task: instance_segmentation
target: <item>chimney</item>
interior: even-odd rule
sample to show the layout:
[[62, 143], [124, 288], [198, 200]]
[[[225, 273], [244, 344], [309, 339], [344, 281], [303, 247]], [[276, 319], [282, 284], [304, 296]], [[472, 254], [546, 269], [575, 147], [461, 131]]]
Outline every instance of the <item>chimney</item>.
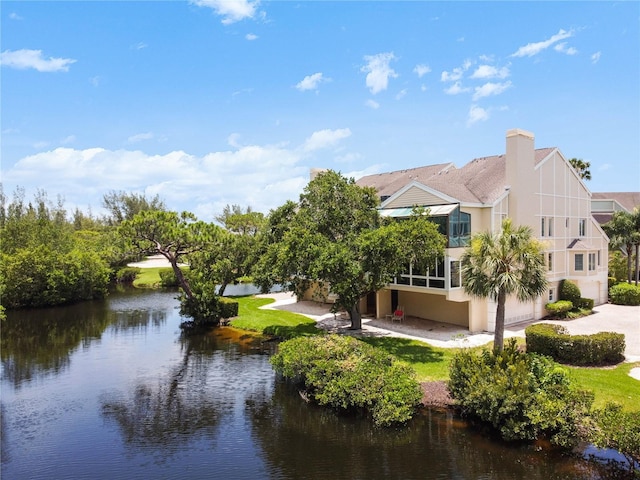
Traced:
[[527, 224], [535, 229], [533, 207], [535, 203], [534, 193], [537, 183], [534, 174], [535, 160], [534, 133], [519, 129], [512, 129], [507, 131], [506, 136], [506, 185], [510, 186], [509, 199], [509, 215], [517, 226]]

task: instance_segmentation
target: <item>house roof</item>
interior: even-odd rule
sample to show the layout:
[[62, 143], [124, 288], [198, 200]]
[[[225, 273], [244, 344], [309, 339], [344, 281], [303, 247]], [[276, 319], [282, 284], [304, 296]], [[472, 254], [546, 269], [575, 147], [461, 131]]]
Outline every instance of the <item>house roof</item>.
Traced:
[[613, 200], [617, 201], [620, 205], [630, 212], [636, 207], [640, 207], [640, 192], [592, 192], [592, 200]]
[[[461, 202], [491, 204], [504, 193], [506, 182], [506, 155], [493, 156], [476, 158], [459, 169], [453, 164], [439, 164], [366, 176], [357, 181], [357, 185], [374, 187], [381, 197], [390, 196], [394, 194], [411, 182], [416, 181]], [[535, 149], [535, 165], [539, 164], [553, 152], [555, 148]]]

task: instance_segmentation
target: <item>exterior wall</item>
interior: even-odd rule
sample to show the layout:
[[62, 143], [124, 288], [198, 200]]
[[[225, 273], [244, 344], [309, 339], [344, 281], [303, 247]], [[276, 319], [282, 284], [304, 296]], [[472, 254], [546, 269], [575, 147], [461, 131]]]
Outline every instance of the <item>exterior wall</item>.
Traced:
[[426, 319], [468, 327], [469, 323], [469, 309], [468, 302], [449, 302], [444, 295], [437, 295], [411, 291], [405, 291], [399, 290], [398, 295], [398, 304], [405, 308], [406, 315]]

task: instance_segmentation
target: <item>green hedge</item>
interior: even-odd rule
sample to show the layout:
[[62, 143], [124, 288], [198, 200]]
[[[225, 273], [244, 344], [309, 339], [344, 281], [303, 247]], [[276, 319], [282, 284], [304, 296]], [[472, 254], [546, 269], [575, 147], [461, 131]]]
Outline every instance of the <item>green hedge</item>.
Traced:
[[557, 325], [543, 323], [529, 326], [525, 329], [527, 352], [540, 354], [548, 356], [559, 362], [578, 366], [589, 365], [595, 366], [615, 364], [624, 360], [625, 338], [623, 334], [611, 332], [601, 332], [591, 335], [569, 335], [565, 327]]
[[627, 283], [619, 283], [610, 288], [609, 295], [612, 303], [620, 305], [640, 305], [640, 286]]
[[175, 273], [172, 268], [164, 268], [159, 270], [160, 282], [161, 287], [178, 287], [178, 281]]
[[576, 305], [574, 303], [574, 307], [581, 309], [593, 310], [594, 304], [594, 299], [581, 297]]
[[545, 308], [549, 313], [551, 315], [558, 318], [566, 318], [569, 311], [571, 311], [574, 307], [573, 302], [566, 300], [561, 300], [551, 303], [546, 303]]
[[239, 306], [238, 302], [235, 300], [223, 297], [219, 298], [220, 313], [220, 317], [225, 319], [232, 318], [238, 316], [238, 312]]

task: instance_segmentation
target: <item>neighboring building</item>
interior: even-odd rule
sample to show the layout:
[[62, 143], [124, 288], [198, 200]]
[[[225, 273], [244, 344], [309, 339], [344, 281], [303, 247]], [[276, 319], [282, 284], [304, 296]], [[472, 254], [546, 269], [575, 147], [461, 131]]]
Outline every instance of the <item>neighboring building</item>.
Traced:
[[535, 302], [523, 304], [512, 298], [507, 300], [505, 319], [507, 325], [530, 319], [538, 319], [546, 315], [545, 303], [558, 300], [558, 285], [561, 279], [569, 279], [577, 283], [584, 297], [593, 298], [596, 305], [607, 301], [608, 238], [591, 215], [591, 194], [558, 148], [534, 149], [534, 134], [514, 128], [506, 133], [506, 154], [475, 159], [459, 169], [452, 164], [440, 164], [367, 176], [357, 181], [358, 185], [375, 187], [381, 199], [381, 215], [403, 219], [410, 215], [413, 206], [426, 206], [448, 240], [445, 256], [432, 271], [420, 271], [410, 268], [393, 283], [363, 301], [362, 310], [380, 317], [392, 312], [397, 305], [403, 305], [407, 315], [465, 326], [472, 331], [494, 331], [496, 303], [488, 300], [472, 298], [461, 289], [460, 259], [473, 232], [498, 230], [504, 218], [511, 217], [515, 225], [529, 225], [537, 237], [546, 243], [545, 262], [548, 269], [549, 292]]
[[602, 225], [610, 220], [615, 212], [620, 211], [632, 212], [636, 208], [640, 208], [640, 192], [592, 192], [591, 209], [594, 218]]

